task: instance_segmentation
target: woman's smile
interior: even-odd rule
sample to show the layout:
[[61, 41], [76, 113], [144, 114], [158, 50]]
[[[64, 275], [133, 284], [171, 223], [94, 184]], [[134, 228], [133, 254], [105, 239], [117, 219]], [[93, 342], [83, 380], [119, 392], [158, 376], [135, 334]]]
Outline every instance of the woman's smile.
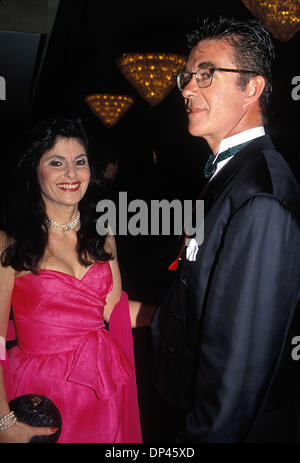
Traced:
[[57, 184], [57, 186], [60, 190], [73, 192], [78, 191], [79, 188], [81, 184], [81, 182], [75, 182], [71, 183], [63, 183]]

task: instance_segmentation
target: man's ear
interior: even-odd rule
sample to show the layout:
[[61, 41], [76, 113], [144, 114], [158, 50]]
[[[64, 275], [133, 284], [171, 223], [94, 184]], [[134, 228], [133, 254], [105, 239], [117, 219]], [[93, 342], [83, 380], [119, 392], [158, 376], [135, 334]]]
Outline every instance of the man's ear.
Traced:
[[254, 103], [254, 102], [258, 101], [265, 87], [265, 80], [263, 76], [258, 75], [258, 76], [251, 77], [245, 89], [245, 97], [244, 104], [247, 106]]

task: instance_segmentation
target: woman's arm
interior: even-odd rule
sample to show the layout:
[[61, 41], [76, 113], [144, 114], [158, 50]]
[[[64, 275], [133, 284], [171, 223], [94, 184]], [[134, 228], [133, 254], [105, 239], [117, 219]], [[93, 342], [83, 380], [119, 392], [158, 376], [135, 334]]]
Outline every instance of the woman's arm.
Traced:
[[121, 276], [118, 263], [117, 253], [115, 240], [113, 235], [108, 235], [106, 239], [105, 246], [105, 250], [112, 255], [112, 259], [109, 262], [111, 269], [113, 281], [113, 287], [106, 299], [106, 304], [104, 308], [104, 320], [108, 323], [111, 314], [115, 306], [119, 301], [121, 297], [122, 291], [122, 287]]
[[[11, 307], [11, 297], [13, 289], [15, 276], [15, 271], [10, 267], [3, 267], [0, 261], [0, 343], [1, 341], [0, 350], [0, 420], [10, 412], [5, 386], [4, 375], [4, 365], [6, 361], [5, 341]], [[47, 427], [34, 427], [17, 421], [10, 427], [3, 429], [6, 425], [12, 424], [14, 418], [9, 418], [0, 428], [0, 443], [27, 443], [35, 435], [48, 435], [57, 431]], [[0, 231], [0, 256], [8, 244], [6, 235]]]
[[[14, 282], [14, 272], [12, 268], [8, 267], [3, 267], [0, 261], [0, 359], [4, 362], [6, 358], [5, 343], [10, 312], [11, 306], [11, 298]], [[0, 418], [9, 412], [9, 408], [7, 400], [4, 382], [3, 364], [0, 363]], [[2, 232], [0, 232], [0, 256], [7, 245], [7, 240], [6, 235]]]
[[140, 301], [136, 301], [130, 300], [129, 303], [130, 312], [131, 324], [133, 328], [149, 326], [151, 322], [154, 313], [157, 307], [157, 304], [147, 304]]
[[[120, 299], [122, 291], [122, 285], [120, 272], [117, 255], [116, 243], [113, 235], [108, 235], [105, 244], [105, 249], [114, 257], [109, 261], [110, 263], [113, 279], [113, 288], [106, 298], [106, 304], [104, 308], [104, 319], [108, 322], [113, 309]], [[147, 326], [149, 325], [154, 312], [156, 308], [156, 305], [148, 304], [138, 301], [129, 301], [130, 316], [132, 328]]]

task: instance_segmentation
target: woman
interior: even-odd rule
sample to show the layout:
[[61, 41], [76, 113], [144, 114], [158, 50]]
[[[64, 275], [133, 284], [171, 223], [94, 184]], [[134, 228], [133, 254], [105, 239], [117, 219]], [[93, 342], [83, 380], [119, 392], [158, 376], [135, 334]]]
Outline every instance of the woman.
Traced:
[[[10, 308], [12, 303], [18, 341], [18, 345], [9, 351], [9, 383], [4, 388], [3, 373], [8, 361], [2, 361], [0, 372], [0, 442], [29, 442], [32, 436], [53, 433], [57, 429], [33, 427], [17, 421], [11, 416], [8, 403], [13, 398], [27, 393], [44, 394], [57, 405], [62, 415], [63, 429], [58, 442], [141, 442], [137, 401], [131, 326], [135, 326], [141, 306], [133, 301], [129, 317], [128, 301], [122, 289], [113, 235], [105, 237], [97, 235], [95, 209], [88, 204], [86, 192], [91, 180], [91, 169], [89, 165], [87, 138], [80, 120], [54, 119], [38, 126], [31, 135], [28, 148], [18, 164], [19, 179], [15, 184], [17, 188], [25, 182], [24, 191], [17, 194], [18, 207], [12, 210], [11, 218], [7, 220], [5, 232], [1, 232], [0, 303], [0, 341], [5, 342]], [[149, 312], [145, 310], [142, 315], [147, 318]], [[104, 326], [109, 322], [109, 332]], [[140, 324], [148, 323], [144, 318]]]

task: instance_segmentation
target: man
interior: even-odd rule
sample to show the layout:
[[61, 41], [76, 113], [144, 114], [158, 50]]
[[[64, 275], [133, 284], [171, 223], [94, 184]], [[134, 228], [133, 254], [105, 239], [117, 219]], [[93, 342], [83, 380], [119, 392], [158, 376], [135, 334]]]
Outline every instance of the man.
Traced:
[[170, 420], [164, 428], [171, 431], [166, 438], [182, 442], [261, 442], [294, 441], [296, 437], [296, 409], [292, 402], [294, 382], [300, 367], [291, 357], [293, 336], [300, 335], [299, 314], [296, 322], [300, 279], [299, 188], [289, 168], [274, 147], [264, 128], [271, 89], [271, 67], [274, 55], [273, 45], [269, 34], [257, 20], [250, 20], [245, 22], [221, 18], [210, 22], [206, 20], [200, 29], [188, 37], [191, 48], [185, 71], [177, 76], [178, 85], [185, 100], [188, 116], [188, 130], [192, 135], [202, 137], [208, 142], [213, 154], [205, 169], [208, 183], [202, 196], [205, 208], [204, 229], [204, 243], [182, 252], [174, 282], [152, 320], [153, 358], [154, 381], [164, 402], [169, 405]]

